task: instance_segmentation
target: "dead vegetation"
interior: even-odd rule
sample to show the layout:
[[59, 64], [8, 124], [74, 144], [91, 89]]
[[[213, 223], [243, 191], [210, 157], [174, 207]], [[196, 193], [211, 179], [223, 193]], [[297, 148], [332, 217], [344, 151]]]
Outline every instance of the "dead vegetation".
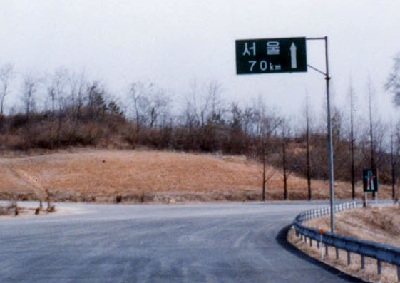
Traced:
[[[391, 206], [387, 207], [375, 207], [359, 208], [352, 211], [343, 212], [335, 214], [335, 232], [339, 234], [354, 237], [360, 239], [383, 243], [395, 246], [400, 247], [400, 237], [398, 237], [400, 230], [400, 210], [399, 206]], [[339, 251], [339, 258], [336, 258], [336, 252], [334, 248], [329, 248], [329, 256], [321, 258], [321, 252], [317, 247], [315, 240], [312, 247], [307, 243], [296, 237], [292, 229], [288, 235], [288, 240], [299, 249], [307, 254], [343, 271], [363, 279], [368, 282], [398, 282], [396, 270], [395, 266], [385, 263], [382, 264], [382, 275], [377, 274], [376, 260], [367, 258], [365, 264], [365, 269], [361, 270], [361, 259], [359, 255], [351, 254], [351, 264], [347, 266], [347, 253], [343, 251]], [[307, 222], [306, 225], [329, 231], [330, 229], [330, 217], [322, 217], [313, 219]]]
[[[354, 237], [365, 240], [383, 243], [400, 247], [400, 237], [395, 237], [392, 235], [400, 235], [400, 210], [399, 206], [389, 206], [387, 207], [374, 207], [360, 208], [350, 211], [335, 214], [335, 232], [339, 234]], [[305, 225], [321, 228], [327, 231], [330, 231], [330, 221], [329, 217], [321, 217], [309, 221]]]
[[5, 205], [0, 205], [0, 216], [14, 215], [18, 215], [19, 213], [19, 209], [16, 203], [14, 202], [9, 203], [11, 204]]
[[[205, 154], [191, 154], [179, 152], [136, 150], [111, 150], [75, 149], [73, 150], [18, 156], [5, 156], [0, 159], [0, 199], [11, 200], [45, 200], [48, 191], [53, 201], [116, 202], [160, 202], [164, 203], [188, 201], [212, 201], [219, 200], [240, 201], [257, 200], [261, 199], [262, 169], [260, 164], [243, 156], [228, 156]], [[283, 176], [280, 169], [268, 166], [267, 171], [271, 177], [267, 184], [267, 200], [283, 200]], [[288, 187], [289, 199], [307, 199], [307, 183], [305, 179], [294, 174], [288, 179]], [[328, 182], [322, 181], [313, 181], [313, 199], [328, 199]], [[351, 194], [349, 184], [345, 182], [336, 182], [336, 192], [338, 198], [349, 198]], [[389, 196], [389, 189], [382, 186], [381, 195]], [[363, 189], [359, 185], [357, 196], [361, 197]]]
[[0, 217], [9, 216], [17, 216], [38, 215], [45, 215], [49, 213], [53, 213], [57, 211], [55, 205], [50, 205], [46, 208], [42, 208], [44, 207], [40, 205], [38, 207], [34, 207], [20, 206], [15, 202], [9, 202], [11, 203], [7, 204], [0, 205]]

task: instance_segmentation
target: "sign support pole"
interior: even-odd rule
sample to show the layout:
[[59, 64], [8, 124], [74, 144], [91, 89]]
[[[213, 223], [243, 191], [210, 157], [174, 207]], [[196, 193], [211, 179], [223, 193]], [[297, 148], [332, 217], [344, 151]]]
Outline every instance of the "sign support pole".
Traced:
[[328, 138], [329, 174], [329, 184], [330, 198], [331, 220], [331, 231], [333, 234], [335, 229], [334, 218], [334, 186], [334, 170], [333, 153], [332, 130], [331, 112], [330, 101], [330, 79], [331, 79], [329, 71], [328, 48], [328, 36], [316, 38], [307, 38], [307, 40], [324, 40], [325, 44], [325, 58], [326, 70], [327, 71], [323, 72], [311, 66], [310, 67], [318, 72], [324, 74], [326, 82], [327, 106], [327, 124]]
[[[327, 121], [329, 157], [329, 178], [330, 198], [331, 220], [331, 230], [334, 234], [334, 176], [333, 157], [332, 134], [332, 127], [330, 103], [330, 81], [328, 53], [328, 36], [313, 38], [298, 37], [296, 38], [280, 38], [235, 40], [236, 52], [236, 64], [237, 74], [285, 73], [300, 72], [307, 72], [307, 66], [324, 75], [326, 81], [327, 97]], [[307, 64], [306, 47], [306, 40], [324, 40], [325, 44], [325, 60], [326, 67], [325, 72], [319, 70]], [[260, 53], [258, 50], [265, 50]]]

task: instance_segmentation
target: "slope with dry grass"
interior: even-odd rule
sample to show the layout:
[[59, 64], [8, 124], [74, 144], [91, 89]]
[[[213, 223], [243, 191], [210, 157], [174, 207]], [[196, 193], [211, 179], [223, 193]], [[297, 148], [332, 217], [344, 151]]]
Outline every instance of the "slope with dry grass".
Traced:
[[[400, 206], [389, 206], [387, 207], [375, 207], [359, 208], [354, 210], [335, 214], [335, 232], [339, 234], [354, 237], [361, 239], [383, 243], [400, 247]], [[305, 224], [314, 227], [321, 228], [327, 231], [330, 230], [330, 217], [323, 217], [311, 220]]]
[[[49, 190], [53, 200], [66, 201], [113, 201], [118, 197], [123, 201], [135, 201], [140, 202], [155, 201], [168, 202], [172, 201], [251, 200], [259, 199], [261, 192], [261, 167], [258, 163], [248, 160], [243, 156], [221, 156], [202, 154], [193, 154], [159, 151], [129, 150], [112, 150], [76, 149], [68, 151], [53, 152], [39, 155], [9, 156], [0, 158], [0, 199], [42, 199], [46, 196], [45, 191]], [[283, 178], [280, 170], [270, 166], [266, 169], [270, 178], [267, 184], [267, 199], [281, 200], [283, 196]], [[293, 174], [289, 179], [289, 199], [307, 199], [306, 180]], [[313, 181], [313, 198], [320, 199], [328, 197], [328, 183], [321, 181]], [[349, 184], [337, 182], [337, 197], [346, 198], [350, 196]]]

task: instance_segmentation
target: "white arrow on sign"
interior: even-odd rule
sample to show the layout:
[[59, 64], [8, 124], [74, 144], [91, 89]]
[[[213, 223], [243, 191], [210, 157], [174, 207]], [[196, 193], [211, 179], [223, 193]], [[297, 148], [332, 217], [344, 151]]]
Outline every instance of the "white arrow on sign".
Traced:
[[290, 48], [291, 58], [291, 67], [292, 69], [296, 69], [297, 67], [297, 48], [295, 44], [293, 42]]

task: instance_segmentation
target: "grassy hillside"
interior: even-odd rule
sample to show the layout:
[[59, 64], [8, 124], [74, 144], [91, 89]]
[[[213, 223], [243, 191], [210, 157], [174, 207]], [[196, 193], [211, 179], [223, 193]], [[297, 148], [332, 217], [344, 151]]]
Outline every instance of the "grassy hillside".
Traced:
[[[62, 201], [85, 201], [112, 202], [117, 200], [123, 202], [167, 202], [228, 200], [243, 201], [260, 199], [261, 193], [261, 165], [255, 162], [247, 160], [245, 156], [224, 156], [156, 151], [126, 150], [78, 150], [62, 151], [38, 155], [10, 156], [0, 158], [0, 199], [11, 199], [24, 200], [45, 199], [47, 189], [53, 200]], [[267, 182], [267, 199], [279, 200], [283, 199], [283, 178], [279, 168], [267, 167], [267, 175], [272, 176]], [[305, 179], [292, 174], [289, 179], [289, 199], [306, 199], [307, 192]], [[312, 181], [314, 199], [328, 198], [328, 183], [321, 181]], [[350, 185], [339, 181], [336, 185], [337, 196], [341, 198], [350, 198]], [[382, 190], [384, 195], [390, 196], [387, 188]], [[358, 196], [361, 197], [361, 187], [357, 186]]]

